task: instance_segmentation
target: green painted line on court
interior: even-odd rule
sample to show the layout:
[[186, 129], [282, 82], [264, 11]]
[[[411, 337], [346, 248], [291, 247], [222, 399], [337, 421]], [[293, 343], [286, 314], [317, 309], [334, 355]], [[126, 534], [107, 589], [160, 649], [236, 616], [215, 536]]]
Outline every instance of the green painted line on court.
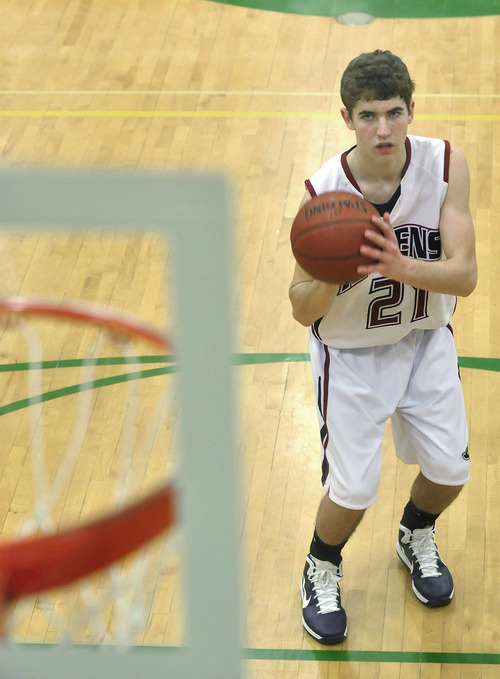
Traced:
[[[79, 367], [87, 365], [105, 366], [135, 364], [170, 363], [176, 362], [176, 357], [171, 355], [144, 355], [128, 357], [105, 357], [97, 359], [64, 359], [44, 361], [40, 363], [28, 363], [0, 364], [0, 373], [22, 371], [38, 368], [45, 369], [53, 369]], [[234, 365], [252, 365], [278, 363], [308, 362], [310, 358], [309, 352], [288, 353], [238, 353], [234, 355]], [[458, 357], [460, 367], [498, 372], [500, 368], [500, 358], [462, 357]]]
[[500, 665], [500, 654], [494, 653], [462, 653], [430, 652], [420, 651], [416, 652], [398, 651], [371, 651], [337, 650], [287, 649], [245, 649], [245, 658], [252, 660], [268, 660], [337, 662], [399, 663], [403, 664], [412, 663], [421, 664]]
[[0, 372], [12, 372], [29, 370], [34, 368], [45, 369], [67, 368], [87, 366], [104, 366], [121, 365], [139, 363], [143, 364], [158, 363], [165, 363], [175, 361], [175, 357], [166, 355], [147, 355], [143, 356], [124, 357], [122, 356], [112, 357], [103, 357], [95, 359], [60, 359], [44, 361], [38, 363], [26, 362], [11, 364], [0, 364]]
[[[313, 649], [283, 649], [261, 648], [243, 648], [242, 653], [243, 660], [260, 661], [294, 661], [302, 662], [337, 663], [341, 662], [418, 664], [467, 665], [500, 665], [500, 653], [456, 652], [394, 651], [369, 651], [347, 650]], [[184, 651], [183, 647], [175, 646], [131, 646], [130, 651], [134, 653], [145, 653], [151, 650], [156, 653], [165, 654], [178, 653]], [[54, 652], [53, 644], [28, 643], [16, 642], [11, 645], [28, 650], [45, 650], [49, 653]], [[85, 647], [98, 652], [101, 647], [95, 644], [90, 644]]]
[[450, 0], [446, 2], [437, 2], [433, 0], [400, 0], [396, 2], [392, 0], [219, 0], [224, 4], [285, 13], [317, 16], [334, 17], [350, 12], [364, 12], [380, 18], [438, 18], [495, 15], [499, 13], [497, 0]]
[[[38, 404], [84, 391], [126, 382], [177, 372], [178, 365], [163, 366], [152, 369], [144, 370], [105, 377], [78, 384], [71, 385], [36, 395], [7, 404], [0, 407], [0, 416]], [[40, 363], [21, 363], [0, 365], [0, 372], [13, 372], [27, 370], [72, 367], [77, 367], [85, 365], [121, 365], [137, 363], [169, 363], [175, 360], [173, 356], [159, 355], [155, 356], [115, 357], [101, 358], [96, 361], [92, 359], [74, 359], [47, 361]], [[234, 355], [234, 365], [255, 365], [304, 362], [311, 360], [308, 353], [243, 353]], [[460, 357], [459, 362], [460, 367], [499, 372], [500, 368], [500, 359], [488, 358]]]
[[459, 357], [459, 363], [460, 367], [491, 371], [498, 372], [500, 371], [500, 359], [496, 358], [487, 358], [465, 357]]
[[[235, 363], [239, 365], [274, 363], [295, 362], [310, 361], [309, 353], [258, 353], [254, 354], [235, 354]], [[459, 357], [459, 367], [500, 372], [500, 358], [464, 357]]]
[[81, 392], [99, 388], [160, 375], [171, 373], [177, 370], [177, 366], [172, 366], [147, 370], [143, 370], [133, 373], [128, 373], [101, 378], [78, 384], [71, 385], [46, 392], [13, 402], [0, 407], [0, 416], [35, 405]]
[[250, 365], [276, 363], [303, 362], [309, 361], [310, 357], [309, 353], [249, 353], [247, 354], [244, 353], [240, 354], [235, 354], [234, 361], [235, 365]]

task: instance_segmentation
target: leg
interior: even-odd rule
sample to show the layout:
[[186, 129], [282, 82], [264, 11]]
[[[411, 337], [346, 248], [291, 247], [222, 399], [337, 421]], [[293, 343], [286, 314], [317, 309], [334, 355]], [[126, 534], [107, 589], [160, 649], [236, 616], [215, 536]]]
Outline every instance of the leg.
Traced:
[[315, 532], [307, 558], [301, 585], [303, 608], [303, 624], [307, 631], [321, 643], [328, 644], [340, 643], [347, 637], [347, 620], [345, 612], [341, 605], [339, 583], [342, 576], [342, 564], [341, 549], [363, 517], [364, 510], [351, 510], [338, 505], [325, 495], [319, 505]]
[[420, 472], [416, 478], [412, 487], [411, 498], [416, 507], [429, 514], [441, 514], [459, 495], [464, 485], [454, 486], [447, 486], [434, 483], [430, 481]]
[[365, 510], [353, 510], [345, 508], [333, 502], [326, 494], [320, 503], [317, 516], [316, 527], [317, 534], [321, 541], [329, 545], [338, 545], [345, 542], [352, 534], [360, 522], [364, 514]]
[[[398, 555], [411, 572], [413, 592], [426, 606], [443, 606], [449, 604], [454, 592], [453, 578], [441, 559], [435, 541], [435, 520], [457, 497], [469, 477], [468, 432], [462, 389], [457, 369], [457, 358], [452, 336], [447, 326], [436, 330], [424, 331], [419, 340], [418, 352], [415, 356], [412, 377], [405, 394], [392, 418], [394, 442], [398, 456], [405, 463], [418, 464], [421, 470], [413, 484], [410, 499], [404, 511], [400, 526], [397, 548]], [[438, 479], [440, 483], [431, 482], [430, 478]]]
[[413, 484], [410, 500], [406, 507], [401, 521], [397, 546], [397, 552], [402, 561], [409, 569], [412, 574], [412, 585], [415, 595], [425, 604], [432, 607], [443, 606], [450, 603], [454, 592], [453, 579], [447, 567], [441, 560], [434, 540], [435, 520], [458, 496], [463, 486], [448, 486], [431, 482], [420, 472]]
[[347, 632], [347, 616], [341, 604], [340, 583], [342, 576], [342, 548], [362, 518], [365, 509], [356, 510], [344, 508], [343, 503], [364, 508], [374, 503], [377, 496], [384, 429], [385, 422], [392, 410], [375, 387], [380, 378], [379, 362], [375, 359], [371, 350], [345, 351], [326, 347], [310, 332], [311, 361], [316, 392], [316, 400], [322, 447], [322, 482], [326, 493], [319, 505], [314, 535], [306, 561], [301, 584], [303, 625], [310, 635], [322, 644], [336, 644], [345, 640]]

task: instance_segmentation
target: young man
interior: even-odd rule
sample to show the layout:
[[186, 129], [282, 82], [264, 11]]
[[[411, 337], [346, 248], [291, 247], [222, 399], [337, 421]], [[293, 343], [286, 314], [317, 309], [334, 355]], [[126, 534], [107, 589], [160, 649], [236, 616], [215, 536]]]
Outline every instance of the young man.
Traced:
[[341, 603], [339, 584], [342, 574], [342, 550], [367, 509], [377, 498], [384, 427], [390, 417], [396, 453], [403, 462], [420, 466], [401, 520], [396, 551], [411, 574], [413, 591], [424, 604], [434, 607], [450, 603], [454, 590], [452, 576], [439, 555], [434, 538], [436, 519], [454, 500], [469, 477], [468, 432], [450, 320], [458, 296], [468, 296], [476, 286], [475, 236], [469, 205], [469, 174], [464, 154], [446, 141], [406, 135], [414, 114], [413, 83], [403, 62], [389, 51], [359, 55], [348, 66], [341, 81], [342, 119], [356, 137], [356, 146], [328, 161], [307, 183], [302, 205], [315, 195], [339, 189], [363, 196], [375, 205], [381, 217], [372, 218], [383, 234], [367, 229], [366, 236], [372, 245], [362, 247], [362, 252], [374, 262], [357, 270], [363, 278], [354, 284], [339, 286], [318, 282], [296, 265], [289, 292], [294, 318], [309, 329], [311, 358], [322, 447], [322, 480], [326, 494], [319, 506], [314, 534], [301, 583], [304, 628], [321, 644], [342, 643], [347, 633], [347, 617]]

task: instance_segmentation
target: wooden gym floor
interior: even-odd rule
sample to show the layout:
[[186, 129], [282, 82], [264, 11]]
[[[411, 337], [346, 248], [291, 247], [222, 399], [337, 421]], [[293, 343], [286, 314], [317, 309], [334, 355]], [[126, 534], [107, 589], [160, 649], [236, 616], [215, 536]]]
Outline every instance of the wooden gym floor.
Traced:
[[[496, 232], [500, 217], [500, 89], [499, 16], [444, 19], [379, 19], [367, 26], [342, 26], [332, 18], [280, 14], [198, 0], [67, 0], [32, 0], [23, 3], [0, 0], [0, 138], [1, 161], [5, 167], [177, 168], [220, 169], [228, 173], [234, 193], [236, 352], [252, 357], [238, 368], [245, 568], [246, 672], [250, 679], [396, 679], [491, 679], [498, 676], [499, 652], [498, 583], [500, 576], [498, 505], [500, 422], [497, 415], [500, 308], [494, 292], [500, 248]], [[348, 641], [333, 650], [320, 647], [302, 631], [299, 584], [320, 495], [318, 435], [307, 353], [306, 331], [292, 320], [287, 293], [293, 265], [288, 239], [290, 226], [303, 193], [303, 181], [329, 157], [353, 143], [338, 114], [339, 77], [352, 56], [378, 48], [391, 49], [405, 60], [416, 83], [416, 116], [411, 133], [448, 138], [467, 153], [472, 179], [471, 205], [477, 231], [479, 282], [474, 295], [459, 302], [454, 324], [470, 427], [471, 483], [439, 522], [438, 543], [456, 581], [454, 602], [444, 610], [425, 610], [411, 593], [409, 576], [399, 564], [394, 548], [398, 523], [415, 471], [396, 463], [389, 434], [386, 439], [380, 495], [346, 549], [342, 593], [350, 624]], [[125, 309], [155, 323], [166, 319], [160, 296], [164, 266], [153, 238], [110, 237], [101, 241], [61, 237], [55, 246], [42, 238], [4, 234], [0, 238], [2, 292], [77, 297]], [[3, 496], [0, 526], [8, 525], [9, 507], [4, 473], [0, 480]], [[172, 639], [166, 634], [146, 641], [168, 645]], [[26, 640], [41, 640], [27, 630]]]

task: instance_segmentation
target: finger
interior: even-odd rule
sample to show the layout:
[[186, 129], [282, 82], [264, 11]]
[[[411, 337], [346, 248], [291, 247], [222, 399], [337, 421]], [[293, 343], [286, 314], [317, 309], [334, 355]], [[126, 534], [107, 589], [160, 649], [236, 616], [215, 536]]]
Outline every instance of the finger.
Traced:
[[386, 242], [386, 237], [379, 231], [374, 231], [368, 228], [364, 233], [365, 238], [370, 241], [377, 245], [378, 247], [383, 248]]
[[360, 248], [360, 253], [364, 256], [366, 256], [378, 262], [383, 255], [383, 250], [378, 247], [373, 247], [366, 245], [362, 245]]
[[389, 212], [385, 212], [383, 218], [378, 215], [373, 215], [371, 219], [372, 223], [376, 225], [379, 229], [385, 232], [392, 230], [392, 224], [390, 218]]
[[366, 276], [376, 272], [380, 273], [377, 264], [373, 264], [375, 265], [359, 265], [357, 268], [357, 274], [360, 276]]

